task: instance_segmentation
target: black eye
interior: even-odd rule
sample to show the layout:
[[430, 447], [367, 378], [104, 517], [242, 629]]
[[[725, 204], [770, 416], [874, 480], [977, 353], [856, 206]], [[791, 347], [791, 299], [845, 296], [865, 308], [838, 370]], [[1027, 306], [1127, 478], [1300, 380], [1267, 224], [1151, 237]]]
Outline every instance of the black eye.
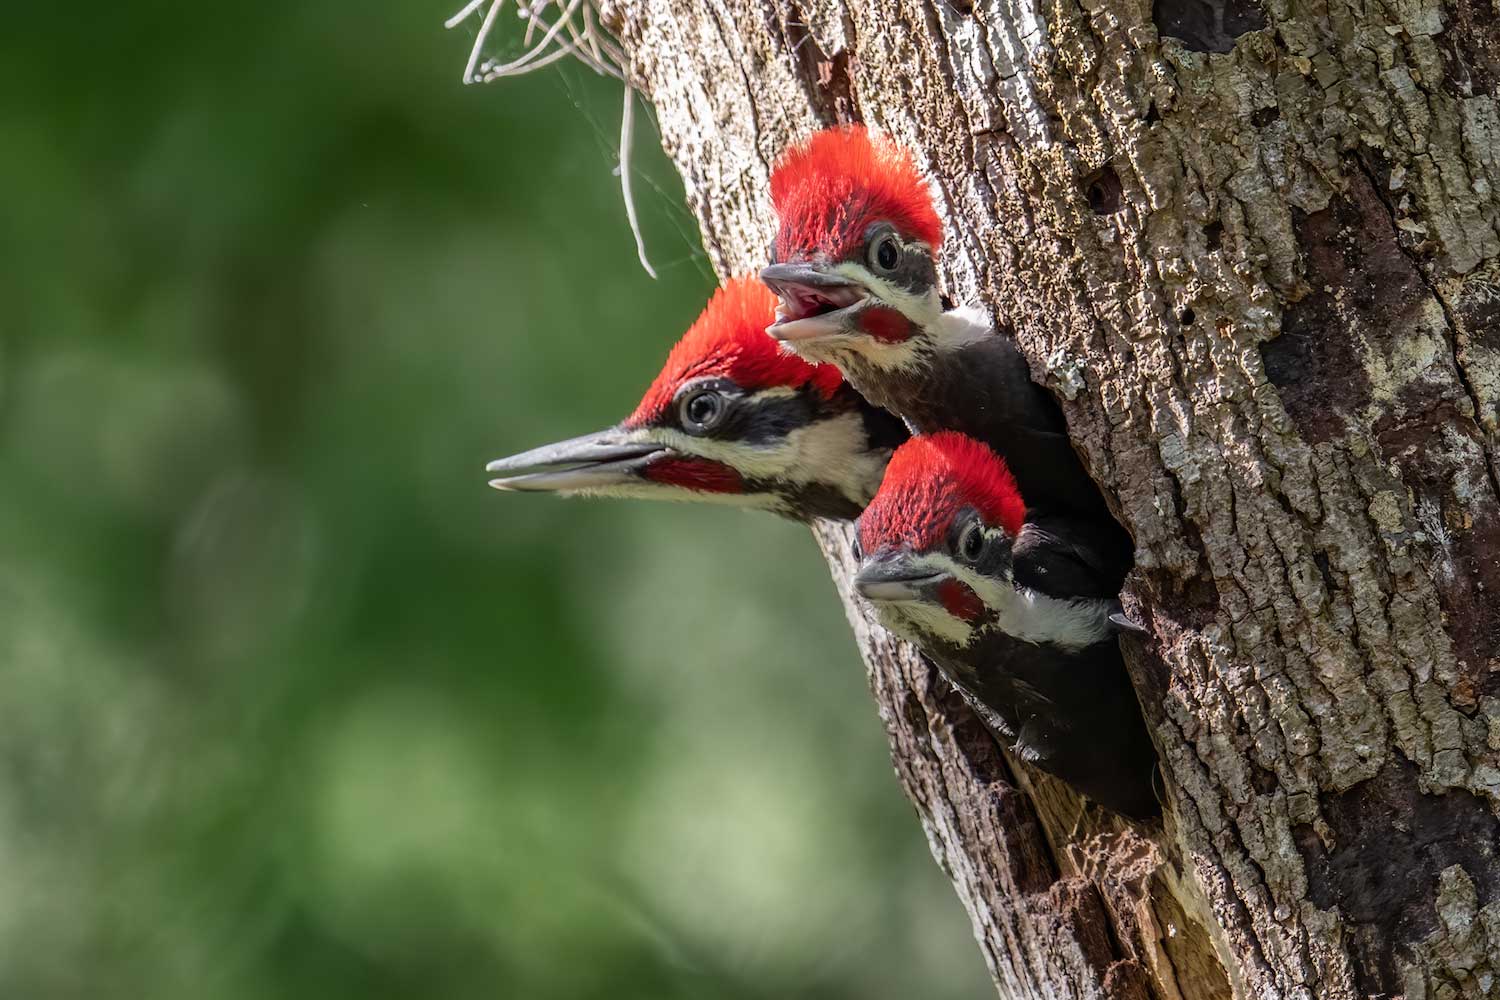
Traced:
[[868, 258], [872, 267], [879, 271], [887, 273], [894, 271], [900, 263], [901, 249], [898, 241], [894, 234], [886, 233], [877, 238], [869, 247]]
[[719, 392], [712, 390], [703, 390], [686, 397], [680, 404], [681, 421], [685, 430], [691, 433], [704, 433], [718, 424], [726, 410], [725, 400]]
[[977, 522], [971, 522], [964, 530], [959, 539], [959, 555], [965, 560], [972, 563], [977, 562], [983, 553], [984, 545], [984, 538], [982, 530]]

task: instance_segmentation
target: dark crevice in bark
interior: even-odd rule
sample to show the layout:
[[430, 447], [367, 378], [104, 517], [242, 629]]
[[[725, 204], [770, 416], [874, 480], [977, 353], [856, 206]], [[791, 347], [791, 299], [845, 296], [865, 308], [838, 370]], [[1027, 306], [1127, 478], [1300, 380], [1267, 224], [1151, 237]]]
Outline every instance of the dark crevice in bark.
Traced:
[[1274, 105], [1257, 109], [1250, 114], [1251, 124], [1257, 128], [1264, 128], [1280, 119], [1281, 113], [1279, 108]]
[[1210, 252], [1219, 251], [1222, 247], [1222, 239], [1224, 227], [1222, 221], [1217, 219], [1204, 227], [1204, 236], [1206, 249]]
[[[795, 3], [789, 3], [777, 26], [778, 32], [798, 70], [795, 76], [802, 83], [810, 105], [821, 124], [826, 126], [859, 123], [861, 119], [850, 73], [850, 50], [846, 48], [830, 55], [823, 50], [805, 20], [801, 8]], [[852, 38], [852, 31], [846, 23], [846, 31]]]

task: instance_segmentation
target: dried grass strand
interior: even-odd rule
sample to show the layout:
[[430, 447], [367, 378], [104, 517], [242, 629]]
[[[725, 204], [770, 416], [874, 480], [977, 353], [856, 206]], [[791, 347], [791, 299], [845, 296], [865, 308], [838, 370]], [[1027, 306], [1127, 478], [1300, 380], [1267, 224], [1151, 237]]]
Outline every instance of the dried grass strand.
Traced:
[[624, 89], [624, 100], [622, 112], [619, 163], [622, 193], [627, 211], [627, 219], [634, 237], [639, 261], [644, 269], [654, 280], [658, 276], [647, 258], [643, 235], [640, 228], [631, 187], [630, 155], [633, 126], [634, 89], [627, 83]]
[[[558, 20], [550, 25], [540, 41], [515, 60], [503, 64], [486, 66], [486, 79], [495, 79], [503, 76], [514, 75], [527, 71], [530, 63], [552, 43], [563, 29], [564, 23], [570, 20], [573, 14], [581, 4], [583, 0], [571, 0], [567, 8], [563, 11]], [[539, 19], [539, 14], [533, 13], [531, 20]]]
[[[591, 0], [559, 0], [516, 0], [517, 15], [527, 22], [522, 41], [523, 54], [505, 63], [494, 58], [482, 61], [483, 50], [506, 0], [472, 0], [443, 24], [449, 29], [459, 26], [490, 3], [473, 44], [461, 79], [465, 84], [483, 83], [531, 72], [571, 56], [598, 73], [620, 79], [625, 85], [620, 129], [619, 172], [628, 221], [642, 268], [655, 280], [657, 273], [648, 260], [633, 194], [630, 164], [634, 125], [634, 90], [624, 76], [625, 54], [597, 25]], [[556, 19], [549, 23], [542, 14], [550, 4], [557, 9]]]
[[484, 5], [487, 0], [471, 0], [463, 9], [444, 22], [444, 27], [450, 30], [465, 20], [475, 11]]
[[462, 79], [464, 83], [474, 82], [474, 71], [482, 52], [484, 44], [494, 24], [504, 0], [493, 0], [486, 16], [482, 23], [471, 50]]

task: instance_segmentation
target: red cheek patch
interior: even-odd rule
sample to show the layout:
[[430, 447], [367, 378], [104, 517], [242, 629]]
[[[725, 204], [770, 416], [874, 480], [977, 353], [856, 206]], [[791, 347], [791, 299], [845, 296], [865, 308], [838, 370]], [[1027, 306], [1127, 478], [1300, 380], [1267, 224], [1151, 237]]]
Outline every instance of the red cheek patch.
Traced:
[[873, 306], [860, 312], [858, 316], [858, 323], [861, 329], [876, 340], [889, 343], [898, 343], [907, 340], [914, 331], [913, 325], [907, 317], [896, 309], [885, 306]]
[[983, 602], [971, 588], [957, 579], [949, 578], [938, 587], [938, 595], [945, 609], [955, 617], [967, 622], [974, 623], [982, 617], [984, 610]]
[[693, 458], [672, 458], [653, 462], [643, 470], [643, 477], [651, 481], [703, 492], [732, 494], [743, 492], [743, 482], [739, 473], [732, 468], [713, 461]]

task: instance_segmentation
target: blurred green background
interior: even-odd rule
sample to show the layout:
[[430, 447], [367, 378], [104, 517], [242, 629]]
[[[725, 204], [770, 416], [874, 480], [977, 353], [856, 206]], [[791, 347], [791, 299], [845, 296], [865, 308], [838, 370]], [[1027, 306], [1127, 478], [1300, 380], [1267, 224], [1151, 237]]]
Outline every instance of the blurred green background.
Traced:
[[693, 225], [646, 118], [637, 139], [640, 208], [660, 283], [637, 266], [613, 169], [619, 86], [566, 63], [528, 78], [467, 89], [458, 83], [475, 25], [444, 33], [449, 7], [420, 2], [190, 5], [139, 1], [127, 4], [13, 6], [0, 39], [0, 295], [0, 997], [955, 998], [990, 994], [966, 920], [897, 787], [856, 653], [819, 557], [801, 527], [722, 509], [499, 496], [483, 485], [487, 458], [609, 424], [628, 410], [712, 285]]

